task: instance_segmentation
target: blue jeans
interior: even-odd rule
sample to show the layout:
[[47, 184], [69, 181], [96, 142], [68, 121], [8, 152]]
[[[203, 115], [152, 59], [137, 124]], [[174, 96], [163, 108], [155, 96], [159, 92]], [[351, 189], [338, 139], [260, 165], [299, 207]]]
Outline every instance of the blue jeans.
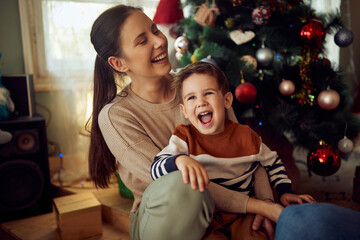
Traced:
[[277, 223], [275, 235], [275, 240], [306, 240], [321, 240], [360, 239], [360, 212], [332, 204], [324, 203], [306, 203], [308, 204], [297, 205], [293, 205], [285, 208], [281, 214]]

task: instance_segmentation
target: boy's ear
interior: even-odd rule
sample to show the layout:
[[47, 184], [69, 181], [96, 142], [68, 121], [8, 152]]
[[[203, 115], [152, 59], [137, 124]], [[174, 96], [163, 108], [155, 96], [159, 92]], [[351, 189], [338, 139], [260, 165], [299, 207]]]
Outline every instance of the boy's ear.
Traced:
[[226, 109], [230, 109], [232, 105], [233, 100], [233, 96], [231, 92], [227, 92], [224, 97], [224, 104]]
[[179, 105], [181, 110], [183, 113], [185, 118], [188, 119], [188, 116], [186, 112], [185, 107], [183, 104], [181, 104]]
[[129, 69], [122, 58], [114, 57], [115, 56], [111, 56], [108, 58], [108, 62], [111, 67], [120, 72], [127, 72]]

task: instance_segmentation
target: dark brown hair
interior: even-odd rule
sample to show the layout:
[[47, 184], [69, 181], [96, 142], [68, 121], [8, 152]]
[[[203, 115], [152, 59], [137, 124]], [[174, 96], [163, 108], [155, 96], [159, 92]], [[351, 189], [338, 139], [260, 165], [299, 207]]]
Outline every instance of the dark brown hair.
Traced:
[[86, 126], [90, 131], [89, 168], [90, 177], [94, 182], [96, 187], [104, 188], [108, 186], [109, 180], [112, 174], [116, 174], [116, 162], [115, 158], [110, 151], [104, 139], [99, 127], [98, 120], [98, 116], [102, 108], [116, 96], [117, 92], [117, 86], [115, 78], [115, 74], [124, 75], [123, 73], [119, 73], [110, 66], [107, 61], [110, 56], [114, 56], [118, 57], [122, 56], [120, 38], [120, 32], [124, 23], [133, 11], [141, 11], [141, 9], [123, 5], [118, 5], [107, 10], [98, 17], [93, 24], [90, 36], [92, 44], [97, 53], [95, 61], [93, 95], [93, 109], [92, 116], [89, 120]]
[[220, 68], [219, 68], [213, 64], [207, 62], [199, 61], [194, 63], [190, 64], [181, 70], [180, 71], [180, 72], [175, 75], [174, 82], [174, 87], [182, 97], [181, 91], [183, 82], [189, 77], [193, 74], [204, 74], [212, 76], [217, 80], [218, 87], [224, 95], [228, 92], [229, 92], [229, 84], [227, 79], [225, 75]]

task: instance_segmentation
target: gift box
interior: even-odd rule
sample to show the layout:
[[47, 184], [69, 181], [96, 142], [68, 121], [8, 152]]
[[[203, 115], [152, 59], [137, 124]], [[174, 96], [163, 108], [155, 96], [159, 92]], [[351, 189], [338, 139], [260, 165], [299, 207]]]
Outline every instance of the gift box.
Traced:
[[101, 204], [91, 192], [86, 192], [55, 198], [53, 199], [54, 207], [55, 212], [59, 231], [62, 239], [82, 239], [93, 236], [97, 235], [102, 234]]

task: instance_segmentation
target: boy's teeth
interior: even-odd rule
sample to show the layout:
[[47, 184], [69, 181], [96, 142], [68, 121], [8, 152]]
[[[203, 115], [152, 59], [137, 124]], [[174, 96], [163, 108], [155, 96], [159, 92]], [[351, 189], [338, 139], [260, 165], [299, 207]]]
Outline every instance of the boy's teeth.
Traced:
[[205, 113], [201, 113], [198, 115], [203, 116], [209, 113], [210, 112], [203, 112]]

